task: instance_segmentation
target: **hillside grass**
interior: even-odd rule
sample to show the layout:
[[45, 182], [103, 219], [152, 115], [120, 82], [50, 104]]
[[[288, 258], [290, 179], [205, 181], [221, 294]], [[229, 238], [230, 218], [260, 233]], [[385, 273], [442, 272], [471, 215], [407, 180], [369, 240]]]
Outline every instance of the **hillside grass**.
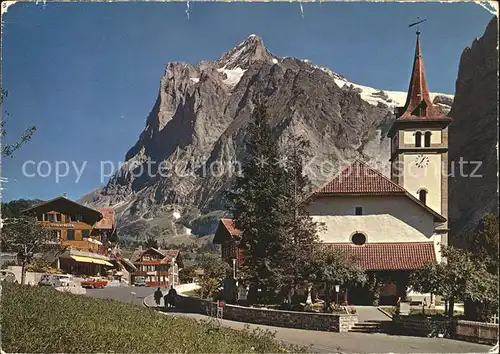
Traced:
[[114, 301], [98, 299], [61, 292], [49, 287], [32, 287], [3, 282], [1, 298], [1, 330], [2, 348], [5, 352], [50, 353], [108, 353], [112, 352], [128, 353], [256, 353], [305, 352], [304, 348], [290, 347], [286, 348], [273, 339], [273, 334], [268, 331], [235, 330], [223, 327], [216, 331], [209, 331], [210, 325], [206, 322], [188, 318], [163, 315], [153, 310]]

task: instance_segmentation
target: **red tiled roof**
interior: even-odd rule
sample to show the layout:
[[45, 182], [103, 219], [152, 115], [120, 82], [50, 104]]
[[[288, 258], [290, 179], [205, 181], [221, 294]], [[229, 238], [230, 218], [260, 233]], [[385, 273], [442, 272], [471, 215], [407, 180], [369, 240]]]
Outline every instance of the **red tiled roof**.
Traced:
[[434, 246], [432, 242], [414, 242], [410, 243], [367, 243], [361, 246], [357, 246], [349, 243], [335, 244], [322, 244], [345, 252], [352, 257], [354, 262], [360, 266], [364, 270], [370, 271], [393, 270], [413, 270], [421, 268], [428, 262], [436, 262]]
[[95, 230], [96, 229], [113, 229], [114, 222], [115, 218], [115, 213], [113, 208], [99, 208], [98, 210], [103, 216], [103, 218], [94, 225]]
[[372, 168], [365, 163], [359, 160], [355, 160], [351, 165], [344, 169], [332, 180], [306, 198], [306, 201], [315, 196], [346, 195], [401, 195], [407, 197], [433, 215], [436, 221], [443, 222], [447, 219], [421, 202], [405, 189], [392, 181], [380, 172]]
[[221, 219], [221, 221], [229, 233], [234, 236], [239, 236], [241, 233], [242, 232], [235, 227], [232, 219]]
[[162, 259], [160, 263], [164, 264], [167, 263], [171, 263], [172, 259], [174, 258], [178, 258], [180, 253], [180, 251], [178, 250], [160, 250], [160, 251], [164, 256], [165, 258]]
[[356, 194], [377, 194], [394, 193], [405, 194], [406, 190], [400, 186], [393, 182], [378, 171], [372, 168], [365, 163], [357, 160], [343, 170], [336, 177], [313, 194], [317, 195], [337, 193]]
[[160, 263], [164, 264], [172, 262], [172, 258], [178, 258], [181, 251], [177, 250], [159, 250], [155, 248], [146, 248], [148, 249], [136, 250], [134, 251], [130, 259], [130, 261], [134, 263], [138, 262], [143, 254], [151, 250], [161, 255], [163, 255], [164, 258], [161, 259]]

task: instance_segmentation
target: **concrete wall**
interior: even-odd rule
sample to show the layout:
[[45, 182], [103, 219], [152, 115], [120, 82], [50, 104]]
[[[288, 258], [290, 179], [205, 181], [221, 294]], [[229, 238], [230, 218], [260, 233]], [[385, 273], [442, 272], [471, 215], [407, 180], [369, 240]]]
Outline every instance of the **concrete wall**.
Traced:
[[[339, 243], [344, 242], [351, 242], [350, 238], [354, 232], [361, 232], [365, 234], [368, 242], [374, 243], [381, 242], [425, 242], [434, 240], [434, 224], [432, 216], [405, 196], [355, 196], [351, 197], [323, 197], [317, 198], [308, 206], [308, 210], [315, 221], [324, 222], [327, 229], [319, 233], [320, 239], [325, 242]], [[363, 215], [355, 215], [355, 207], [363, 207]]]
[[[43, 273], [26, 272], [25, 284], [29, 284], [34, 285], [38, 284], [39, 281], [44, 273]], [[21, 271], [22, 267], [20, 266], [9, 266], [8, 269], [12, 271], [15, 275], [17, 280], [20, 284], [21, 280]]]
[[478, 322], [472, 321], [458, 320], [455, 327], [455, 334], [458, 339], [460, 339], [480, 343], [495, 345], [498, 341], [499, 331], [499, 324]]
[[[270, 309], [254, 308], [232, 305], [225, 305], [223, 312], [223, 318], [225, 319], [250, 323], [273, 326], [292, 328], [338, 332], [346, 332], [354, 326], [358, 321], [358, 316], [355, 314], [328, 314], [274, 310]], [[176, 306], [184, 310], [201, 314], [214, 316], [216, 312], [216, 303], [197, 298], [179, 295], [176, 301]]]

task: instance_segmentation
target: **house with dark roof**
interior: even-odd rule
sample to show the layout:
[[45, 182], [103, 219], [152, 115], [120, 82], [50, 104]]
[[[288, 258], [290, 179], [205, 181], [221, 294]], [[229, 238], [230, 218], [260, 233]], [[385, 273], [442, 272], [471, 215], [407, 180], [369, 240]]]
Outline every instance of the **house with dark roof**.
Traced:
[[153, 248], [144, 249], [140, 247], [131, 255], [130, 262], [135, 266], [136, 271], [131, 274], [131, 280], [133, 285], [135, 277], [145, 277], [147, 286], [157, 286], [168, 287], [171, 285], [179, 285], [179, 270], [183, 268], [183, 262], [181, 254], [179, 250], [165, 250]]
[[216, 244], [221, 244], [221, 253], [222, 259], [228, 263], [235, 268], [235, 272], [242, 264], [244, 256], [242, 249], [239, 247], [241, 239], [241, 232], [235, 227], [232, 219], [222, 218], [219, 222], [213, 241]]
[[[339, 249], [350, 255], [352, 260], [368, 273], [374, 288], [360, 288], [342, 283], [345, 299], [350, 303], [370, 303], [379, 295], [381, 303], [394, 304], [398, 298], [407, 295], [409, 273], [423, 267], [426, 262], [442, 262], [440, 247], [448, 244], [448, 227], [447, 223], [448, 201], [448, 126], [451, 121], [430, 98], [425, 75], [419, 33], [418, 31], [412, 73], [405, 106], [396, 109], [396, 118], [388, 134], [391, 141], [391, 176], [386, 176], [366, 163], [356, 160], [342, 169], [325, 184], [305, 199], [307, 210], [314, 220], [325, 225], [319, 232], [319, 238], [323, 246]], [[222, 244], [223, 257], [227, 260], [235, 258], [241, 263], [241, 251], [235, 250], [244, 234], [234, 228], [232, 220], [222, 219], [213, 242]]]
[[44, 227], [51, 230], [57, 235], [60, 246], [64, 251], [56, 259], [58, 268], [68, 273], [89, 275], [104, 274], [115, 265], [111, 264], [112, 257], [109, 250], [113, 247], [116, 234], [116, 222], [114, 210], [111, 208], [95, 209], [76, 202], [70, 199], [65, 195], [38, 204], [23, 211], [23, 214], [36, 217], [38, 223]]

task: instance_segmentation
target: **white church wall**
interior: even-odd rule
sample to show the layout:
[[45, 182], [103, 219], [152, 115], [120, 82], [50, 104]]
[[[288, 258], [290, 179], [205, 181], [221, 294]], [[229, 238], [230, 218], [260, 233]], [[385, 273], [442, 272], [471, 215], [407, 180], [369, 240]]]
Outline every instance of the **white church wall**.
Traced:
[[426, 204], [431, 208], [438, 213], [441, 213], [441, 198], [442, 192], [441, 188], [442, 158], [441, 154], [433, 153], [426, 153], [425, 156], [428, 157], [429, 161], [427, 166], [422, 168], [416, 166], [415, 161], [419, 159], [420, 154], [403, 154], [404, 172], [403, 184], [405, 189], [418, 199], [419, 197], [418, 193], [421, 188], [427, 190]]
[[[352, 235], [357, 232], [365, 233], [369, 243], [396, 242], [434, 242], [434, 227], [433, 216], [404, 196], [355, 196], [351, 197], [318, 197], [308, 206], [308, 210], [314, 220], [325, 224], [325, 229], [319, 232], [320, 241], [334, 243], [350, 243]], [[364, 215], [355, 215], [355, 207], [362, 207]]]

